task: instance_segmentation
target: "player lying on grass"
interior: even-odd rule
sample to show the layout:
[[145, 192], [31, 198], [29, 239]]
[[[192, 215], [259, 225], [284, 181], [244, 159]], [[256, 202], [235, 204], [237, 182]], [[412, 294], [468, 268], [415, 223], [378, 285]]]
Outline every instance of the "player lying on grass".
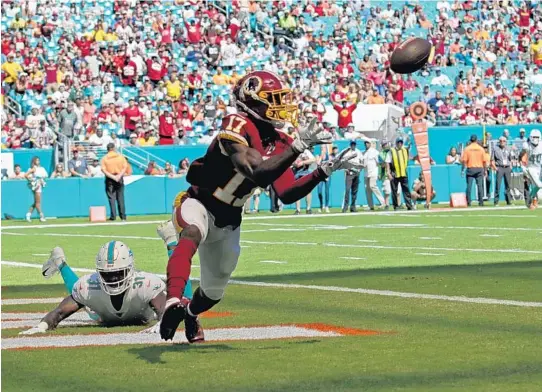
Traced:
[[[333, 137], [330, 133], [316, 127], [316, 118], [300, 127], [295, 140], [276, 128], [284, 128], [287, 122], [297, 127], [298, 104], [292, 101], [293, 93], [280, 77], [268, 71], [256, 71], [248, 74], [238, 81], [233, 90], [233, 96], [238, 112], [224, 117], [220, 132], [210, 145], [205, 155], [192, 163], [187, 174], [187, 180], [191, 185], [187, 192], [180, 192], [174, 202], [172, 219], [179, 241], [167, 265], [167, 300], [160, 326], [161, 338], [167, 340], [172, 339], [179, 324], [184, 320], [192, 318], [212, 308], [222, 299], [226, 285], [237, 264], [240, 253], [240, 228], [243, 206], [257, 187], [265, 188], [270, 185], [284, 204], [291, 204], [304, 197], [335, 171], [361, 165], [360, 161], [354, 162], [355, 154], [344, 153], [325, 163], [320, 164], [314, 171], [296, 180], [291, 166], [302, 152], [316, 145], [330, 143]], [[181, 298], [191, 270], [191, 261], [197, 250], [199, 254], [201, 283], [188, 307], [183, 303]]]
[[[111, 241], [102, 246], [96, 258], [96, 273], [86, 275], [79, 278], [68, 265], [62, 248], [56, 247], [52, 250], [50, 258], [44, 264], [42, 272], [45, 277], [50, 277], [57, 273], [61, 274], [69, 295], [61, 302], [57, 308], [47, 314], [37, 326], [20, 333], [26, 335], [42, 333], [55, 328], [63, 320], [84, 307], [91, 318], [106, 326], [129, 325], [139, 325], [148, 323], [159, 318], [162, 314], [165, 302], [165, 284], [158, 276], [148, 273], [135, 270], [133, 253], [125, 244], [119, 241]], [[203, 331], [197, 319], [187, 321], [185, 330], [188, 341], [193, 342], [203, 340]], [[160, 324], [156, 325], [142, 332], [157, 332]], [[191, 296], [191, 285], [185, 292]], [[189, 302], [187, 298], [183, 297], [184, 301]]]

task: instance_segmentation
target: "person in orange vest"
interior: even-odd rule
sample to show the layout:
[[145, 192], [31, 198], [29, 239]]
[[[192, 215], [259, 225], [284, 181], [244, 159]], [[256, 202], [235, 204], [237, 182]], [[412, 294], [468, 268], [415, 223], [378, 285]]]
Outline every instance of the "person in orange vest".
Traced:
[[484, 149], [479, 143], [476, 135], [472, 135], [470, 139], [470, 143], [463, 152], [462, 161], [462, 167], [461, 176], [464, 177], [466, 172], [467, 186], [466, 193], [467, 203], [470, 207], [471, 203], [471, 190], [474, 181], [476, 181], [478, 194], [479, 205], [483, 207], [484, 186], [483, 184], [485, 171], [489, 164], [489, 158]]

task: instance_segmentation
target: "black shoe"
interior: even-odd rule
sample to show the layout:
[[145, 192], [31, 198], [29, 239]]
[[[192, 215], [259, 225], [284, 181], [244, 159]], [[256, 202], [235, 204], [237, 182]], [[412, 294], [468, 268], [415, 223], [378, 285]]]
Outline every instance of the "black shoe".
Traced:
[[165, 309], [160, 324], [160, 334], [162, 339], [166, 340], [172, 340], [180, 323], [185, 319], [186, 315], [186, 309], [184, 304], [177, 298], [171, 298], [166, 302]]
[[111, 221], [115, 221], [117, 219], [115, 217], [111, 217], [107, 220]]
[[355, 207], [351, 207], [350, 210], [350, 212], [357, 212], [357, 208]]
[[[197, 316], [190, 316], [187, 311], [184, 322], [185, 324], [185, 335], [189, 343], [201, 343], [205, 341], [204, 335], [204, 331], [201, 325]], [[181, 301], [183, 302], [187, 309], [190, 301], [184, 297]]]
[[300, 211], [298, 210], [297, 209], [294, 213], [294, 215], [300, 215]]
[[311, 209], [307, 209], [309, 210], [306, 210], [306, 214], [310, 214], [308, 215], [312, 214], [312, 210]]

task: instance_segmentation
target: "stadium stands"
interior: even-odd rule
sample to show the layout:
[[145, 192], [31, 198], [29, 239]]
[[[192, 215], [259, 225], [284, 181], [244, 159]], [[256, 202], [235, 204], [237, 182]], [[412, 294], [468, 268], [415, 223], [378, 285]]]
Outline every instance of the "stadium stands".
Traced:
[[[408, 117], [408, 105], [421, 99], [429, 104], [428, 120], [435, 125], [514, 124], [541, 122], [542, 114], [540, 99], [542, 80], [538, 67], [542, 63], [541, 16], [539, 2], [498, 1], [345, 1], [341, 0], [227, 1], [158, 1], [144, 0], [36, 2], [24, 1], [2, 1], [2, 148], [43, 148], [51, 146], [43, 140], [66, 137], [97, 146], [109, 141], [114, 132], [116, 143], [138, 144], [150, 133], [160, 144], [166, 140], [160, 136], [172, 131], [175, 144], [196, 144], [210, 139], [203, 137], [209, 129], [217, 127], [224, 113], [234, 110], [229, 99], [230, 88], [241, 75], [253, 69], [267, 69], [281, 74], [294, 89], [304, 116], [310, 115], [316, 103], [318, 116], [335, 101], [344, 100], [367, 102], [374, 86], [386, 103], [403, 104]], [[398, 43], [410, 36], [427, 38], [435, 45], [437, 55], [434, 62], [408, 80], [388, 71], [388, 60], [391, 52]], [[95, 136], [99, 128], [104, 136]]]

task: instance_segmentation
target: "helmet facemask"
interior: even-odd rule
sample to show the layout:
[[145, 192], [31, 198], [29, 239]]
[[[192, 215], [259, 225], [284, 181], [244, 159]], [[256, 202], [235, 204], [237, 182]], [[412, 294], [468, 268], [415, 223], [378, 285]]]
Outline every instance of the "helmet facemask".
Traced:
[[134, 274], [134, 269], [132, 264], [125, 267], [114, 270], [109, 270], [97, 269], [98, 272], [100, 284], [105, 293], [111, 296], [117, 295], [121, 294], [129, 288], [132, 283], [132, 279]]
[[[263, 82], [260, 77], [254, 76], [247, 79], [240, 88], [239, 93], [240, 99], [235, 101], [243, 110], [260, 120], [268, 122], [278, 128], [284, 127], [287, 122], [291, 123], [294, 127], [298, 127], [298, 106], [293, 103], [293, 95], [291, 90], [286, 88], [268, 91], [261, 91]], [[265, 110], [260, 111], [253, 109], [246, 103], [247, 99], [254, 101], [255, 106], [259, 104], [265, 107]]]
[[277, 121], [282, 123], [282, 125], [287, 122], [291, 123], [294, 127], [298, 127], [298, 106], [293, 103], [293, 94], [291, 90], [287, 89], [276, 90], [269, 93], [267, 92], [262, 92], [258, 93], [259, 98], [265, 102], [268, 106], [266, 113], [266, 117], [273, 121]]

